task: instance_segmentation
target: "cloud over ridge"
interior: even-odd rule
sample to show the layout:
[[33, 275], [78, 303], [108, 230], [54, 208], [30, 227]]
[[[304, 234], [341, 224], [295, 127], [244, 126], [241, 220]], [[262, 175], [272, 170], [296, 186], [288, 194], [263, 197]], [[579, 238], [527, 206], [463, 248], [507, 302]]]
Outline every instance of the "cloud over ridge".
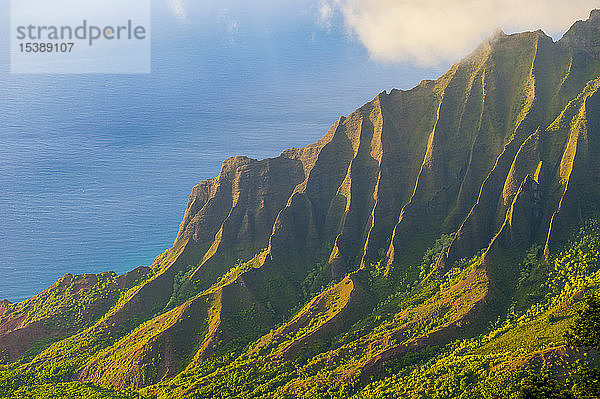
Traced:
[[452, 61], [464, 56], [474, 49], [481, 40], [500, 28], [507, 32], [542, 29], [549, 35], [563, 34], [573, 22], [579, 19], [586, 19], [591, 9], [600, 7], [600, 0], [400, 0], [328, 0], [331, 7], [342, 15], [347, 29], [361, 41], [375, 60], [387, 62], [408, 62], [420, 65], [436, 65], [446, 61]]

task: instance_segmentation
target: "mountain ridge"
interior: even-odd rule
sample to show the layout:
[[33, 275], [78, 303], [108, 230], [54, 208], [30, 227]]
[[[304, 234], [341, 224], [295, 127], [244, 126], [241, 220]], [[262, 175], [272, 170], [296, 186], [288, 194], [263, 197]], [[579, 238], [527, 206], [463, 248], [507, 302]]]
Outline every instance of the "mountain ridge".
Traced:
[[[564, 245], [571, 230], [599, 214], [600, 148], [600, 95], [600, 10], [594, 10], [587, 21], [577, 21], [557, 43], [541, 31], [508, 35], [498, 32], [436, 81], [423, 81], [412, 90], [383, 92], [351, 114], [340, 118], [320, 141], [303, 148], [285, 150], [279, 157], [257, 160], [237, 155], [224, 161], [219, 175], [194, 186], [173, 247], [157, 257], [150, 269], [139, 269], [127, 284], [116, 284], [108, 296], [85, 294], [92, 310], [82, 319], [71, 320], [72, 329], [48, 328], [17, 348], [9, 343], [29, 326], [11, 327], [12, 314], [48, 308], [51, 300], [40, 295], [20, 304], [0, 304], [0, 357], [6, 364], [18, 360], [43, 338], [49, 343], [21, 366], [24, 372], [57, 374], [63, 378], [122, 389], [145, 389], [150, 395], [161, 391], [161, 384], [206, 367], [183, 392], [187, 395], [223, 372], [205, 366], [227, 355], [240, 356], [238, 364], [222, 365], [224, 370], [251, 369], [262, 355], [277, 365], [303, 358], [323, 367], [358, 356], [361, 360], [339, 372], [339, 380], [365, 384], [385, 370], [387, 363], [479, 333], [508, 307], [518, 285], [518, 261], [531, 245], [541, 245], [546, 261]], [[343, 339], [388, 295], [398, 295], [404, 301], [391, 320], [378, 325], [378, 334]], [[314, 376], [290, 381], [280, 389], [296, 397], [310, 381], [318, 385]], [[439, 246], [430, 272], [416, 270], [428, 248]], [[41, 316], [46, 325], [60, 318], [65, 310], [60, 306]], [[55, 295], [63, 297], [70, 288], [65, 286]], [[56, 369], [57, 358], [65, 363]]]

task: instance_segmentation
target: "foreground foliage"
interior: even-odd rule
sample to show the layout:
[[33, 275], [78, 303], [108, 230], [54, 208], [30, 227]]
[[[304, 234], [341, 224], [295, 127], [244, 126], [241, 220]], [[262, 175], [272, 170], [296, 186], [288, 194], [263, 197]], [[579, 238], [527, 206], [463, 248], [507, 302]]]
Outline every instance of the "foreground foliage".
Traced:
[[[570, 344], [597, 349], [598, 325], [598, 296], [594, 295], [600, 282], [600, 222], [592, 221], [579, 231], [564, 250], [545, 263], [539, 247], [532, 247], [519, 263], [520, 275], [509, 312], [490, 325], [487, 333], [470, 338], [458, 339], [446, 347], [438, 348], [432, 347], [406, 356], [387, 366], [377, 378], [366, 379], [346, 373], [358, 366], [365, 354], [360, 343], [375, 341], [393, 327], [403, 309], [425, 303], [442, 289], [461, 280], [480, 263], [480, 256], [459, 262], [445, 273], [423, 264], [408, 269], [402, 278], [393, 278], [379, 272], [381, 266], [375, 265], [357, 275], [367, 286], [380, 288], [386, 284], [397, 287], [414, 278], [416, 283], [408, 289], [400, 290], [379, 299], [375, 307], [346, 331], [329, 340], [320, 342], [308, 348], [293, 362], [283, 360], [278, 356], [281, 349], [298, 336], [291, 336], [266, 350], [255, 352], [256, 344], [252, 344], [244, 351], [225, 351], [194, 365], [171, 380], [138, 392], [121, 392], [77, 382], [67, 382], [71, 375], [57, 370], [74, 370], [68, 365], [58, 365], [47, 371], [31, 369], [28, 364], [14, 363], [0, 368], [0, 394], [4, 397], [78, 397], [101, 398], [167, 397], [222, 398], [286, 397], [292, 390], [297, 397], [316, 398], [392, 398], [396, 397], [421, 398], [508, 398], [567, 397], [586, 398], [597, 397], [599, 369], [594, 368], [594, 357], [576, 349], [565, 349], [565, 337]], [[403, 340], [425, 333], [444, 323], [443, 316], [438, 320], [428, 320], [426, 324], [416, 324]], [[550, 359], [552, 354], [565, 350], [566, 362], [535, 362], [536, 357]], [[424, 262], [434, 263], [436, 255], [429, 250], [425, 255]], [[444, 237], [431, 248], [443, 250]], [[386, 342], [378, 351], [392, 346], [394, 342]], [[578, 360], [589, 362], [591, 366], [577, 365]]]

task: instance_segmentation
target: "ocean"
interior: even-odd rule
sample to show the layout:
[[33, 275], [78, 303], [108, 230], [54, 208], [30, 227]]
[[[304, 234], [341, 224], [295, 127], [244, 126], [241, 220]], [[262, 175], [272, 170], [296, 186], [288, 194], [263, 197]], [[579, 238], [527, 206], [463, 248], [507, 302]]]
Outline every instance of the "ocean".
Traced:
[[6, 57], [1, 58], [0, 87], [0, 297], [17, 303], [50, 286], [65, 273], [97, 273], [111, 270], [121, 274], [140, 265], [148, 265], [174, 241], [192, 187], [200, 181], [218, 175], [222, 160], [235, 154], [259, 158], [277, 156], [284, 149], [306, 145], [319, 139], [340, 115], [347, 115], [385, 89], [413, 87], [421, 78], [435, 78], [445, 67], [424, 69], [408, 65], [383, 65], [372, 62], [362, 45], [343, 31], [332, 31], [316, 26], [310, 15], [293, 16], [272, 24], [240, 21], [235, 31], [222, 27], [223, 19], [186, 23], [158, 15], [153, 27], [152, 75], [10, 75]]

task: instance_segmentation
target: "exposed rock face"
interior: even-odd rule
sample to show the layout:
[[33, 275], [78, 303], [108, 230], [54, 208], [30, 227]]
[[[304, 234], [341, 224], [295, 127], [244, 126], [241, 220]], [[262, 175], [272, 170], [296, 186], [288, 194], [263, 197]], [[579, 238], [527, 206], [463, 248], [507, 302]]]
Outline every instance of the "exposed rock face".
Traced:
[[[137, 287], [89, 331], [117, 331], [116, 325], [126, 325], [129, 333], [78, 370], [78, 378], [120, 387], [141, 387], [162, 381], [219, 349], [218, 345], [249, 336], [254, 340], [285, 317], [302, 298], [300, 284], [318, 263], [327, 263], [332, 278], [342, 281], [308, 304], [292, 321], [264, 338], [265, 345], [276, 345], [278, 336], [308, 327], [311, 315], [326, 315], [328, 321], [283, 350], [290, 359], [308, 342], [342, 328], [358, 306], [361, 290], [353, 271], [383, 259], [389, 273], [398, 273], [415, 262], [440, 234], [457, 232], [449, 249], [438, 261], [439, 269], [487, 249], [485, 269], [474, 271], [463, 284], [449, 288], [436, 306], [448, 306], [471, 289], [464, 310], [445, 326], [405, 346], [396, 346], [361, 366], [366, 374], [374, 372], [383, 361], [424, 345], [444, 343], [456, 335], [461, 323], [473, 323], [501, 290], [502, 282], [495, 286], [500, 266], [493, 261], [497, 248], [524, 249], [536, 242], [545, 245], [547, 253], [561, 242], [567, 229], [600, 211], [600, 34], [600, 14], [593, 12], [588, 21], [577, 22], [558, 43], [539, 31], [511, 35], [497, 34], [436, 81], [424, 81], [412, 90], [384, 92], [347, 117], [340, 118], [321, 141], [301, 149], [287, 150], [276, 158], [259, 161], [240, 156], [225, 160], [219, 176], [194, 186], [174, 247], [155, 259], [152, 276]], [[328, 312], [334, 293], [343, 299], [337, 312]], [[231, 326], [250, 313], [253, 321]], [[0, 321], [0, 334], [10, 321]], [[423, 308], [423, 315], [441, 309]], [[141, 322], [127, 325], [134, 315]], [[42, 352], [37, 362], [46, 361]]]
[[[454, 66], [440, 80], [424, 82], [413, 90], [383, 93], [348, 117], [340, 119], [323, 140], [306, 150], [288, 151], [278, 158], [261, 162], [276, 164], [289, 178], [271, 198], [273, 204], [263, 211], [262, 189], [269, 193], [268, 183], [278, 181], [269, 166], [256, 166], [274, 175], [270, 182], [241, 191], [244, 200], [233, 202], [239, 191], [224, 190], [225, 185], [242, 189], [255, 179], [249, 167], [260, 162], [239, 157], [226, 161], [218, 179], [201, 183], [194, 190], [178, 240], [193, 235], [198, 245], [210, 248], [203, 257], [202, 263], [227, 252], [231, 241], [247, 248], [237, 252], [240, 258], [247, 258], [264, 246], [268, 234], [272, 259], [293, 253], [305, 261], [320, 260], [327, 256], [335, 276], [342, 276], [362, 263], [377, 261], [382, 251], [387, 252], [390, 265], [409, 264], [439, 233], [459, 230], [456, 241], [449, 252], [449, 261], [468, 256], [487, 246], [500, 229], [526, 177], [537, 180], [535, 212], [527, 237], [519, 243], [526, 245], [541, 235], [548, 236], [550, 220], [558, 205], [551, 195], [543, 196], [550, 185], [564, 183], [572, 171], [554, 169], [563, 154], [557, 149], [574, 140], [569, 123], [581, 119], [579, 109], [596, 88], [590, 88], [584, 98], [580, 95], [590, 80], [596, 77], [595, 50], [599, 47], [594, 34], [598, 28], [597, 13], [592, 13], [589, 22], [577, 22], [561, 42], [555, 43], [541, 31], [508, 36], [500, 34], [484, 44], [472, 55]], [[568, 150], [576, 154], [578, 143], [573, 141]], [[198, 277], [203, 274], [201, 265], [194, 275]], [[564, 159], [564, 165], [571, 165], [573, 160]], [[334, 244], [330, 251], [323, 243]]]

